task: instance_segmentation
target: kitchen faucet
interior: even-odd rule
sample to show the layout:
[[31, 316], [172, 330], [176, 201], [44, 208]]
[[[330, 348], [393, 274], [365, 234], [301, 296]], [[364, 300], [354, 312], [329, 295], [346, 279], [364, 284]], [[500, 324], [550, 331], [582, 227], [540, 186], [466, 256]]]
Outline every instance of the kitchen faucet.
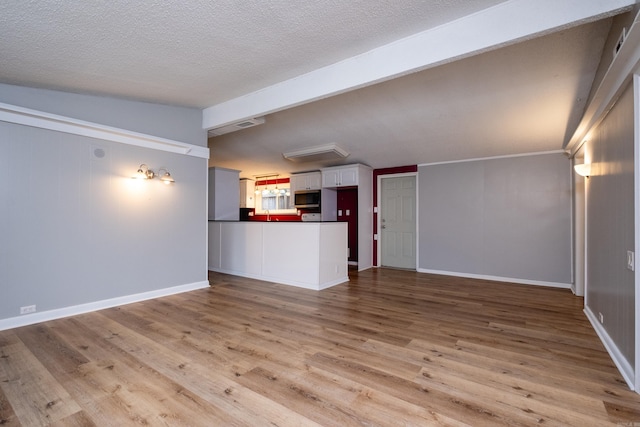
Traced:
[[267, 217], [267, 221], [269, 222], [271, 221], [270, 214], [269, 210], [266, 210]]

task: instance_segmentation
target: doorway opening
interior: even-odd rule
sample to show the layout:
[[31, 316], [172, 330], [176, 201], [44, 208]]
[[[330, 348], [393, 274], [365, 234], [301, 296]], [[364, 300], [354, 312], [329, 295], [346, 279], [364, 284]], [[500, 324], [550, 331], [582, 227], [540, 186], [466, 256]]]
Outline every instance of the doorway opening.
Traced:
[[340, 188], [337, 192], [337, 221], [347, 222], [348, 226], [348, 261], [350, 265], [357, 265], [358, 259], [358, 190], [357, 186], [352, 188]]

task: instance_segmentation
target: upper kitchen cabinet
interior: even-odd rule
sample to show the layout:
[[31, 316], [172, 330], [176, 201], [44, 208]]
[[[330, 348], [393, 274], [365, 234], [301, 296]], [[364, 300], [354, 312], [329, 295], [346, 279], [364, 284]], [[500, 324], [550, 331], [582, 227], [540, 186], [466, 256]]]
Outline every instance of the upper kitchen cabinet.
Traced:
[[364, 167], [370, 173], [371, 169], [363, 165], [350, 165], [346, 166], [341, 166], [326, 168], [322, 168], [322, 188], [334, 188], [350, 186], [357, 186], [359, 183], [359, 177]]
[[322, 188], [336, 188], [341, 187], [356, 186], [360, 185], [362, 179], [365, 179], [367, 183], [371, 178], [372, 170], [370, 167], [360, 164], [351, 164], [353, 165], [338, 166], [321, 169], [322, 177]]
[[312, 172], [293, 174], [290, 177], [290, 190], [292, 194], [296, 191], [307, 190], [317, 190], [321, 189], [322, 185], [322, 174], [318, 171], [316, 172]]
[[238, 190], [239, 175], [241, 171], [217, 167], [209, 167], [208, 187], [209, 191], [208, 198], [208, 220], [230, 220], [239, 221], [239, 212], [240, 194]]
[[255, 183], [252, 179], [243, 178], [239, 180], [240, 186], [240, 208], [255, 208]]

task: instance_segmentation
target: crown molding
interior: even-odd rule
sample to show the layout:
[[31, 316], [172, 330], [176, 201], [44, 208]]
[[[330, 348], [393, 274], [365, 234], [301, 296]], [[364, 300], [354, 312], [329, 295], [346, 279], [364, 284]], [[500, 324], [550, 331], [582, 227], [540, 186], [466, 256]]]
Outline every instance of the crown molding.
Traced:
[[0, 121], [66, 133], [83, 136], [130, 145], [208, 159], [210, 153], [208, 148], [154, 136], [103, 125], [39, 111], [0, 102]]

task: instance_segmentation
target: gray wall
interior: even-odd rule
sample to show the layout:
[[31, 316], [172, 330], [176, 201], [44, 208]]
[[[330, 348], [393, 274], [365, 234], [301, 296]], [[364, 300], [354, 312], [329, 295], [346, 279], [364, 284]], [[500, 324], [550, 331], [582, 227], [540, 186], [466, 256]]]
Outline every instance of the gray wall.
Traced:
[[586, 298], [587, 307], [597, 316], [602, 312], [604, 319], [603, 327], [630, 365], [634, 366], [635, 328], [635, 290], [634, 273], [626, 268], [626, 251], [634, 249], [634, 111], [633, 88], [630, 84], [608, 115], [595, 131], [591, 139], [585, 146], [585, 161], [592, 164], [592, 175], [586, 182], [587, 293]]
[[419, 269], [471, 275], [489, 276], [526, 281], [554, 283], [569, 286], [571, 282], [571, 172], [569, 160], [562, 153], [419, 166]]
[[[0, 261], [0, 320], [19, 316], [19, 307], [35, 304], [39, 312], [207, 281], [206, 245], [207, 159], [188, 156], [14, 124], [0, 121]], [[141, 181], [130, 179], [142, 162], [153, 168], [166, 167], [176, 180], [175, 185], [165, 186], [159, 180]], [[148, 104], [123, 101], [122, 109], [132, 115], [132, 122], [139, 115], [142, 123], [157, 110]], [[104, 150], [104, 157], [94, 155], [96, 147]], [[67, 116], [80, 117], [80, 112], [67, 111]], [[0, 102], [13, 103], [12, 99], [5, 99], [0, 91]], [[182, 134], [176, 132], [174, 139], [185, 141]], [[117, 100], [108, 100], [112, 107], [118, 109]], [[102, 123], [109, 122], [98, 117], [91, 120]], [[80, 110], [88, 109], [88, 104], [80, 103]], [[152, 133], [168, 136], [163, 130]]]
[[202, 112], [198, 109], [186, 108], [103, 97], [0, 84], [0, 102], [114, 127], [165, 138], [200, 146], [207, 147], [207, 133], [202, 127]]

